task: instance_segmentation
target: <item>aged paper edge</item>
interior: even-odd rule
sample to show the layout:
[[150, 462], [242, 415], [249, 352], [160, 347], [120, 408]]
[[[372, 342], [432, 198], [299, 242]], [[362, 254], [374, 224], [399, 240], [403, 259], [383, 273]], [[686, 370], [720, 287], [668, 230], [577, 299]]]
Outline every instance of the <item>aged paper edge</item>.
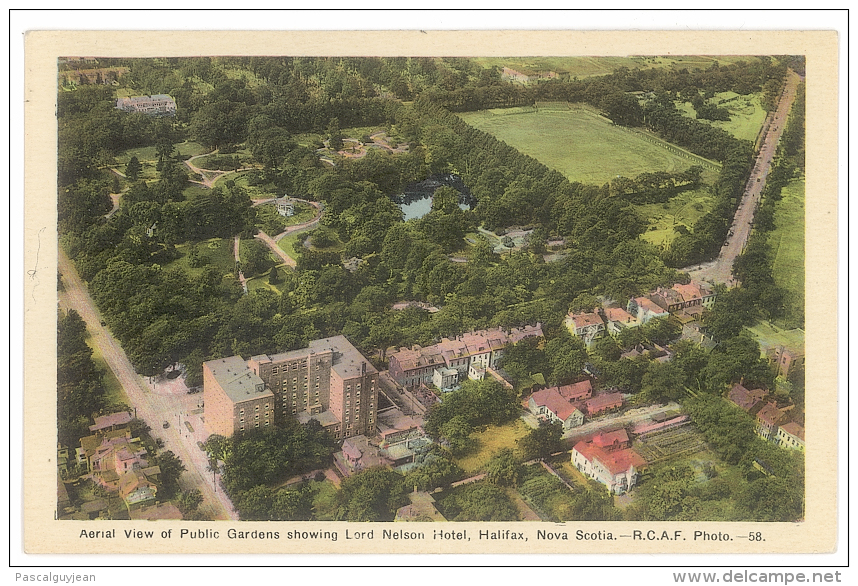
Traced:
[[[89, 543], [77, 537], [82, 528], [94, 529], [92, 522], [55, 522], [55, 418], [51, 407], [55, 400], [56, 355], [42, 350], [55, 347], [56, 270], [57, 258], [55, 203], [56, 185], [56, 58], [67, 54], [127, 57], [221, 55], [536, 56], [592, 55], [799, 54], [807, 55], [807, 104], [814, 115], [807, 120], [808, 155], [806, 193], [814, 195], [814, 205], [806, 207], [807, 380], [813, 381], [818, 397], [807, 410], [806, 521], [795, 524], [715, 523], [631, 523], [569, 522], [560, 526], [548, 523], [444, 523], [445, 531], [466, 531], [471, 541], [396, 542], [377, 538], [392, 524], [211, 522], [101, 522], [98, 528], [171, 530], [172, 538], [134, 542], [135, 553], [687, 553], [827, 553], [836, 549], [837, 509], [837, 450], [822, 449], [836, 434], [832, 422], [838, 421], [837, 332], [830, 315], [837, 302], [837, 129], [838, 37], [832, 31], [468, 31], [298, 32], [256, 31], [31, 31], [25, 38], [25, 268], [38, 274], [39, 279], [25, 279], [24, 304], [24, 546], [27, 553], [128, 553], [128, 541], [122, 538]], [[686, 541], [599, 542], [574, 540], [575, 530], [628, 533], [637, 528], [672, 534], [679, 529], [690, 538]], [[230, 528], [248, 531], [322, 530], [336, 532], [337, 541], [245, 541], [225, 537]], [[689, 535], [696, 529], [739, 535], [754, 531], [765, 532], [766, 542], [692, 542]], [[524, 547], [516, 542], [493, 543], [476, 539], [479, 530], [511, 529], [530, 537]], [[537, 529], [569, 531], [571, 542], [534, 542]], [[217, 530], [218, 539], [176, 538], [182, 528]], [[374, 531], [374, 540], [345, 540], [345, 531]], [[430, 534], [438, 525], [412, 524], [407, 529]]]

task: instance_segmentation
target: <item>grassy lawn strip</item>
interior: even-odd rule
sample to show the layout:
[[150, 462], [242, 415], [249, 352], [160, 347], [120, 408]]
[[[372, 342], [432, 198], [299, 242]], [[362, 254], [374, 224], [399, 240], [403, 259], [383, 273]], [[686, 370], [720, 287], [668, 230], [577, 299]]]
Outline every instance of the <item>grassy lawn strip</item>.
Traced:
[[787, 290], [786, 303], [787, 308], [785, 322], [788, 327], [802, 327], [804, 322], [805, 288], [804, 278], [805, 274], [805, 220], [804, 216], [805, 198], [805, 184], [803, 179], [793, 181], [782, 189], [782, 200], [777, 203], [775, 215], [775, 230], [770, 233], [769, 240], [774, 255], [773, 268], [773, 276], [777, 284]]
[[482, 472], [485, 465], [494, 453], [502, 448], [516, 449], [516, 440], [526, 435], [529, 429], [523, 421], [518, 419], [513, 422], [502, 426], [488, 425], [485, 430], [473, 433], [471, 437], [476, 440], [477, 448], [475, 452], [461, 458], [457, 459], [457, 463], [464, 469], [469, 476]]
[[121, 384], [106, 362], [99, 348], [93, 341], [91, 336], [88, 336], [86, 340], [88, 346], [92, 349], [93, 353], [92, 357], [96, 367], [104, 373], [102, 379], [105, 388], [107, 392], [107, 403], [109, 407], [126, 407], [132, 404], [128, 398]]

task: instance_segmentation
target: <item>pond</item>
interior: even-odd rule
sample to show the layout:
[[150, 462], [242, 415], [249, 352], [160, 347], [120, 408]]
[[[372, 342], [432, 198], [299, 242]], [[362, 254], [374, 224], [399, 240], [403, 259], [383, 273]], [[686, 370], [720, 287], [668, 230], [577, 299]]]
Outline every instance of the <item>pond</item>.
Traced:
[[470, 209], [475, 203], [468, 187], [464, 185], [460, 177], [454, 174], [435, 174], [423, 181], [410, 184], [403, 189], [403, 193], [393, 198], [403, 212], [405, 221], [422, 217], [431, 211], [432, 201], [432, 196], [437, 189], [443, 186], [451, 187], [460, 193], [459, 207], [464, 210]]

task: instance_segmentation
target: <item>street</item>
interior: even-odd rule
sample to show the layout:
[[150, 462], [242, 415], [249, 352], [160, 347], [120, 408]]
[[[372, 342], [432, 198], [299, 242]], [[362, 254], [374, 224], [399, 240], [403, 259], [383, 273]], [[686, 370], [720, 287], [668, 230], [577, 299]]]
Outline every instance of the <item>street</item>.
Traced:
[[714, 261], [682, 269], [694, 279], [719, 283], [725, 283], [729, 286], [735, 285], [732, 273], [733, 262], [743, 252], [751, 232], [754, 217], [772, 160], [776, 152], [777, 146], [784, 129], [790, 109], [795, 98], [797, 88], [800, 78], [796, 73], [789, 71], [785, 88], [775, 113], [767, 120], [768, 128], [764, 141], [757, 156], [754, 168], [746, 185], [743, 197], [737, 208], [727, 241], [723, 245], [718, 258]]
[[[59, 293], [60, 307], [65, 310], [75, 309], [86, 323], [93, 343], [97, 345], [108, 365], [122, 386], [130, 404], [135, 409], [137, 418], [146, 422], [151, 429], [152, 436], [163, 440], [165, 450], [171, 450], [184, 464], [187, 470], [181, 476], [179, 482], [181, 490], [200, 489], [204, 499], [198, 510], [212, 519], [239, 519], [227, 497], [219, 488], [216, 492], [211, 473], [206, 471], [206, 457], [196, 444], [198, 435], [206, 432], [201, 420], [192, 413], [202, 396], [175, 392], [175, 385], [150, 386], [136, 372], [119, 344], [106, 328], [101, 325], [101, 317], [71, 261], [60, 247], [59, 254], [59, 269], [63, 279], [64, 290]], [[191, 434], [183, 422], [184, 417], [191, 419], [195, 433]], [[169, 421], [170, 427], [163, 428], [163, 421]]]

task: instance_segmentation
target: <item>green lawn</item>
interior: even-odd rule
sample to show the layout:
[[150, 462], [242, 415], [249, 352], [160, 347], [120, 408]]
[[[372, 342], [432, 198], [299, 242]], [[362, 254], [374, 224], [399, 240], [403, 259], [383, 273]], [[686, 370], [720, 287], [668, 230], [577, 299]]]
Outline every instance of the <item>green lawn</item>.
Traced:
[[752, 326], [746, 326], [746, 328], [758, 341], [762, 349], [779, 346], [784, 346], [792, 348], [800, 348], [804, 346], [805, 334], [803, 330], [799, 329], [783, 329], [775, 325], [765, 321], [761, 321]]
[[[702, 120], [700, 121], [725, 130], [736, 138], [753, 142], [756, 138], [766, 118], [766, 112], [761, 106], [759, 94], [741, 95], [734, 92], [721, 92], [716, 94], [713, 100], [714, 104], [729, 111], [731, 116], [731, 121], [714, 121]], [[687, 117], [696, 118], [696, 114], [690, 102], [677, 103], [677, 108]]]
[[310, 221], [315, 215], [315, 208], [307, 204], [299, 203], [295, 203], [295, 215], [288, 217], [281, 216], [276, 210], [273, 203], [269, 203], [260, 205], [256, 207], [256, 218], [255, 223], [256, 227], [270, 235], [274, 236], [284, 231], [286, 227]]
[[669, 244], [677, 235], [674, 229], [675, 225], [684, 225], [690, 229], [697, 220], [711, 209], [715, 199], [706, 189], [683, 192], [665, 203], [658, 203], [638, 205], [636, 207], [643, 218], [647, 218], [649, 222], [648, 230], [640, 237], [654, 245]]
[[485, 465], [494, 453], [503, 448], [516, 449], [516, 440], [526, 435], [530, 429], [521, 419], [517, 419], [513, 422], [502, 426], [487, 426], [485, 431], [472, 433], [472, 437], [477, 441], [477, 450], [473, 453], [456, 460], [469, 476], [483, 471]]
[[[234, 266], [233, 239], [225, 239], [215, 238], [209, 240], [200, 242], [196, 244], [201, 254], [207, 257], [210, 263], [216, 266], [225, 274], [232, 274]], [[163, 269], [174, 268], [179, 268], [188, 274], [192, 277], [199, 277], [202, 273], [205, 267], [191, 268], [188, 264], [187, 258], [191, 245], [186, 243], [174, 246], [179, 253], [180, 257], [164, 266]]]
[[[153, 163], [157, 161], [156, 146], [146, 146], [121, 151], [115, 157], [118, 164], [124, 167], [133, 156], [136, 156], [140, 162], [151, 162]], [[186, 142], [178, 143], [174, 145], [176, 150], [174, 154], [182, 155], [193, 156], [207, 152], [206, 148], [196, 142], [190, 141]]]
[[285, 273], [291, 271], [291, 268], [284, 264], [280, 264], [276, 266], [281, 276], [281, 280], [279, 284], [275, 285], [270, 284], [269, 281], [270, 270], [262, 275], [252, 278], [247, 281], [248, 292], [252, 292], [258, 289], [268, 289], [278, 294], [282, 294], [284, 290], [285, 282], [282, 278]]
[[803, 327], [804, 321], [805, 289], [805, 243], [804, 239], [805, 227], [804, 209], [805, 203], [805, 186], [804, 179], [791, 181], [782, 191], [782, 200], [777, 203], [775, 215], [775, 230], [770, 233], [768, 240], [774, 254], [773, 275], [776, 283], [787, 290], [786, 304], [787, 308], [783, 326], [791, 327]]
[[621, 130], [606, 120], [580, 110], [558, 111], [541, 111], [532, 113], [496, 116], [490, 111], [471, 112], [459, 114], [467, 123], [490, 134], [563, 174], [571, 181], [601, 185], [618, 176], [633, 177], [645, 172], [663, 171], [670, 172], [682, 171], [695, 164], [695, 160], [676, 155], [660, 145], [651, 143], [636, 133]]
[[288, 256], [297, 261], [298, 259], [298, 254], [295, 252], [294, 245], [298, 240], [300, 232], [294, 232], [290, 234], [277, 242], [280, 249], [284, 251]]
[[284, 194], [277, 192], [273, 183], [268, 183], [260, 185], [250, 185], [248, 182], [248, 175], [253, 171], [244, 171], [236, 173], [229, 173], [219, 178], [214, 184], [214, 186], [223, 186], [227, 180], [235, 181], [235, 185], [244, 188], [251, 199], [266, 199], [278, 197]]

